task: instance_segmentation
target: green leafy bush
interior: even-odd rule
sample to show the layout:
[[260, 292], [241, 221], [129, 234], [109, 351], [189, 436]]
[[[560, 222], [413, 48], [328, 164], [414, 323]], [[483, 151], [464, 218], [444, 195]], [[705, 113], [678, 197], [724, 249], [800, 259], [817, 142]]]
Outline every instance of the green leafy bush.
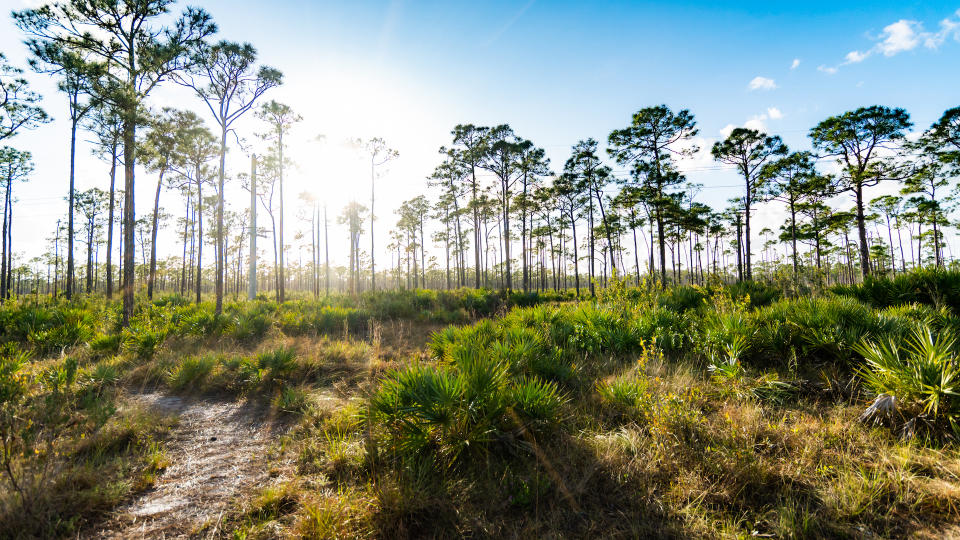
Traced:
[[954, 337], [935, 332], [925, 325], [918, 325], [907, 339], [902, 343], [895, 339], [877, 340], [866, 340], [856, 345], [856, 350], [864, 357], [866, 364], [861, 373], [865, 385], [878, 396], [864, 414], [863, 419], [894, 421], [901, 424], [908, 436], [922, 425], [947, 430], [955, 437], [960, 435], [960, 358]]
[[303, 389], [295, 387], [284, 387], [276, 395], [273, 400], [273, 406], [282, 412], [292, 414], [300, 414], [308, 409], [310, 402], [308, 393]]
[[262, 339], [273, 325], [273, 313], [267, 308], [268, 304], [264, 303], [259, 303], [246, 310], [233, 307], [231, 335], [236, 339], [245, 342], [253, 342]]
[[529, 431], [534, 434], [558, 425], [560, 421], [560, 412], [565, 399], [555, 384], [535, 377], [512, 377], [507, 365], [484, 356], [463, 352], [454, 365], [439, 367], [416, 365], [390, 372], [370, 399], [368, 421], [377, 428], [380, 443], [388, 459], [408, 459], [430, 457], [436, 467], [443, 468], [462, 464], [467, 456], [491, 451], [498, 447], [509, 446], [515, 451], [522, 447], [522, 434]]
[[120, 333], [113, 333], [109, 334], [102, 334], [95, 337], [89, 342], [92, 350], [98, 353], [109, 354], [114, 354], [119, 352], [123, 339], [123, 335]]
[[284, 347], [280, 347], [257, 355], [256, 360], [257, 364], [260, 369], [268, 371], [271, 377], [278, 379], [289, 374], [298, 367], [296, 356], [296, 351], [292, 348]]
[[855, 298], [876, 308], [884, 308], [901, 304], [916, 303], [937, 307], [945, 307], [960, 316], [960, 270], [952, 270], [932, 268], [927, 268], [896, 275], [892, 278], [885, 276], [868, 276], [863, 283], [854, 285], [839, 285], [831, 288], [836, 294]]
[[168, 371], [167, 378], [167, 383], [170, 388], [174, 390], [182, 390], [190, 388], [194, 388], [202, 386], [217, 365], [217, 359], [210, 356], [202, 356], [198, 357], [187, 357]]
[[652, 398], [649, 392], [649, 382], [643, 374], [629, 374], [619, 376], [609, 381], [597, 383], [597, 391], [602, 401], [611, 406], [617, 415], [632, 418], [637, 416], [645, 417], [652, 412]]

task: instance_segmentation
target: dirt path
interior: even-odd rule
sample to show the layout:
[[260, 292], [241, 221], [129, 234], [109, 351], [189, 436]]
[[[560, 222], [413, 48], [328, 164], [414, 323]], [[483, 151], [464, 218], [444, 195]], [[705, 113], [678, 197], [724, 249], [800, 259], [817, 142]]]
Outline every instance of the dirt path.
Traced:
[[269, 408], [242, 402], [227, 402], [183, 398], [156, 393], [135, 394], [130, 401], [161, 412], [178, 415], [179, 421], [165, 444], [165, 450], [169, 465], [157, 479], [155, 486], [118, 510], [114, 518], [98, 532], [97, 537], [114, 539], [147, 538], [186, 538], [204, 523], [218, 523], [235, 498], [270, 482], [265, 457], [271, 438], [283, 427], [270, 415]]

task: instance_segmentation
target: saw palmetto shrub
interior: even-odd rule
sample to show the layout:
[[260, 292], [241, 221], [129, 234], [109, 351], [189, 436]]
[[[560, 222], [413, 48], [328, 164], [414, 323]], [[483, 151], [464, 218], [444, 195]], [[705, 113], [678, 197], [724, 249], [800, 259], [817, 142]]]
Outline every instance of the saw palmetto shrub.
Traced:
[[860, 371], [865, 386], [877, 396], [861, 418], [866, 421], [892, 422], [908, 438], [919, 431], [930, 435], [956, 438], [960, 433], [960, 356], [954, 336], [932, 330], [926, 325], [920, 323], [905, 340], [888, 339], [878, 340], [866, 340], [856, 345], [856, 351], [864, 357], [865, 365]]

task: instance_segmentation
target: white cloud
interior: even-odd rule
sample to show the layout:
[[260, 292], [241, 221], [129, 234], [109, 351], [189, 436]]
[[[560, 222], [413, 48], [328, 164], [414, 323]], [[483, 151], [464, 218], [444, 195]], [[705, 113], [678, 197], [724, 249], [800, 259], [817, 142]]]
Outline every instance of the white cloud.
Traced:
[[867, 58], [871, 54], [868, 52], [864, 53], [859, 51], [852, 51], [846, 55], [844, 64], [856, 63], [861, 62]]
[[766, 122], [767, 116], [764, 114], [760, 114], [752, 117], [744, 123], [743, 127], [750, 129], [756, 130], [762, 132], [766, 132]]
[[[950, 18], [945, 18], [940, 23], [940, 29], [937, 33], [924, 35], [924, 46], [930, 49], [936, 49], [946, 41], [950, 37], [960, 42], [960, 21], [951, 20]], [[954, 13], [960, 18], [960, 8]]]
[[919, 35], [923, 33], [921, 24], [916, 21], [902, 19], [885, 27], [881, 35], [882, 41], [876, 45], [877, 49], [886, 56], [892, 56], [902, 52], [912, 50], [919, 44], [920, 40]]
[[773, 79], [760, 76], [757, 76], [751, 80], [748, 86], [750, 90], [772, 90], [778, 87]]
[[[679, 148], [686, 150], [696, 147], [698, 150], [690, 157], [677, 161], [677, 166], [680, 171], [689, 174], [695, 171], [712, 168], [716, 163], [710, 151], [716, 139], [701, 136], [697, 136], [680, 144]], [[729, 131], [726, 132], [727, 136], [734, 126], [731, 125]]]
[[790, 68], [791, 70], [795, 69], [799, 66], [801, 61], [800, 60], [799, 58], [795, 58], [792, 62]]
[[[920, 46], [933, 50], [938, 48], [951, 38], [960, 42], [960, 20], [955, 20], [948, 17], [940, 21], [938, 31], [934, 32], [926, 31], [922, 23], [914, 20], [902, 19], [884, 27], [881, 33], [873, 39], [875, 43], [871, 48], [865, 51], [853, 50], [846, 55], [844, 61], [834, 67], [820, 66], [817, 69], [830, 75], [836, 73], [840, 67], [847, 65], [861, 62], [875, 54], [891, 57], [900, 53], [914, 50]], [[953, 14], [960, 18], [960, 9]]]
[[[777, 107], [769, 107], [766, 112], [752, 116], [741, 125], [743, 127], [763, 132], [768, 132], [767, 123], [768, 120], [778, 120], [783, 118], [783, 113]], [[728, 124], [720, 130], [721, 137], [727, 138], [734, 129], [739, 126], [732, 124]]]

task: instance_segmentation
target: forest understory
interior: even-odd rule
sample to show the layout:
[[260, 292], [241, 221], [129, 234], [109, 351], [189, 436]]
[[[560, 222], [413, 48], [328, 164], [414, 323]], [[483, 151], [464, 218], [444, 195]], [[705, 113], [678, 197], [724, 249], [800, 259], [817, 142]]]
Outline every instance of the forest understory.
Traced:
[[351, 298], [228, 304], [222, 317], [209, 305], [170, 297], [140, 304], [129, 328], [119, 326], [119, 306], [94, 299], [53, 302], [9, 302], [0, 307], [3, 458], [0, 527], [3, 537], [214, 538], [448, 538], [463, 537], [944, 538], [960, 534], [957, 388], [960, 273], [932, 270], [796, 298], [761, 283], [660, 288], [615, 282], [592, 299], [525, 296], [521, 307], [491, 291], [384, 291]]

